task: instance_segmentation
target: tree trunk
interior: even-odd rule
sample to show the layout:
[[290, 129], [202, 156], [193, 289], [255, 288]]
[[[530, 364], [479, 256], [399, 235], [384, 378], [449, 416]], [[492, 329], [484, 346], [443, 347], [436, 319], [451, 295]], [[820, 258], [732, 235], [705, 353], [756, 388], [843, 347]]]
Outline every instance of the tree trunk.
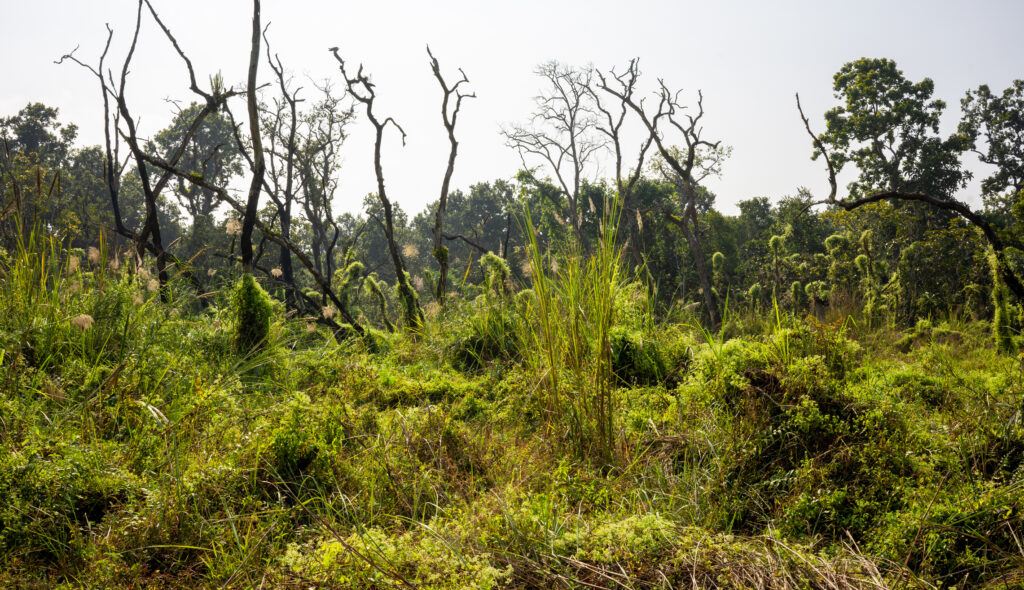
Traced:
[[251, 272], [253, 259], [252, 235], [257, 215], [259, 198], [265, 172], [265, 165], [256, 96], [261, 31], [260, 22], [260, 0], [253, 0], [252, 38], [247, 87], [247, 101], [250, 133], [254, 158], [253, 176], [249, 189], [248, 198], [244, 214], [240, 246], [241, 261], [244, 272]]

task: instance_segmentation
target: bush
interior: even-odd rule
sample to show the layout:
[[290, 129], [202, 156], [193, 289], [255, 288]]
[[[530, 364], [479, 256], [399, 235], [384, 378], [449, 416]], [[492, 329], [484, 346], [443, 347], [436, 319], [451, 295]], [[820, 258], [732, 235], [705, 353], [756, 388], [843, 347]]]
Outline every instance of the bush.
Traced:
[[666, 365], [658, 343], [650, 339], [645, 339], [639, 331], [628, 329], [620, 326], [612, 329], [610, 333], [610, 341], [612, 353], [612, 365], [613, 371], [619, 381], [632, 384], [651, 385], [660, 383], [667, 376]]
[[259, 286], [250, 274], [244, 274], [234, 292], [233, 301], [236, 323], [236, 347], [239, 352], [246, 354], [266, 345], [270, 331], [270, 321], [272, 314], [272, 304], [269, 296], [263, 288]]

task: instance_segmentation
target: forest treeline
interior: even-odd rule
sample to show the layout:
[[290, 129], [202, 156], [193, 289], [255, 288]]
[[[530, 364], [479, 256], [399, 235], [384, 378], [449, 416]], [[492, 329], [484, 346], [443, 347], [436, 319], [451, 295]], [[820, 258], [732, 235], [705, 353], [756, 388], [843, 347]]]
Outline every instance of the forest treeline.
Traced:
[[[72, 54], [64, 57], [97, 74], [105, 106], [106, 146], [77, 146], [77, 127], [40, 102], [2, 119], [4, 196], [3, 241], [13, 248], [15, 217], [83, 252], [104, 237], [109, 248], [154, 257], [163, 290], [170, 277], [180, 277], [201, 294], [229, 278], [239, 262], [292, 308], [333, 328], [415, 324], [425, 308], [441, 308], [447, 293], [470, 299], [481, 293], [487, 278], [480, 259], [489, 252], [507, 261], [515, 289], [530, 287], [524, 219], [528, 215], [542, 250], [575, 241], [588, 253], [600, 238], [602, 217], [613, 202], [625, 263], [646, 281], [661, 310], [694, 309], [711, 325], [720, 325], [725, 304], [767, 309], [774, 301], [793, 311], [822, 314], [828, 305], [860, 305], [870, 318], [904, 323], [953, 311], [974, 318], [992, 317], [996, 307], [1010, 305], [997, 316], [1012, 330], [1020, 328], [1020, 315], [1002, 291], [1023, 295], [1018, 277], [1024, 269], [1020, 225], [1024, 210], [1024, 80], [996, 93], [985, 86], [965, 91], [958, 128], [946, 137], [938, 129], [947, 105], [933, 97], [933, 81], [908, 79], [892, 60], [867, 58], [844, 64], [832, 79], [837, 105], [827, 112], [819, 135], [805, 117], [812, 156], [824, 160], [833, 185], [832, 195], [815, 195], [803, 187], [777, 200], [757, 195], [738, 202], [739, 214], [723, 215], [703, 181], [721, 173], [729, 155], [728, 138], [706, 138], [703, 95], [688, 96], [660, 82], [648, 92], [636, 59], [620, 70], [580, 68], [552, 62], [539, 66], [536, 111], [502, 131], [505, 143], [520, 154], [525, 168], [514, 177], [481, 182], [460, 190], [448, 186], [457, 160], [458, 111], [472, 106], [471, 80], [462, 72], [449, 79], [433, 54], [430, 63], [438, 83], [439, 121], [448, 132], [451, 150], [438, 197], [419, 212], [405, 212], [383, 189], [389, 170], [380, 145], [405, 138], [398, 121], [373, 110], [377, 87], [334, 52], [341, 76], [302, 89], [254, 28], [250, 85], [230, 89], [216, 76], [201, 90], [188, 58], [148, 3], [139, 3], [140, 23], [149, 11], [182, 56], [194, 98], [180, 103], [170, 123], [150, 137], [137, 136], [128, 93], [130, 54], [122, 64], [91, 66]], [[379, 190], [364, 197], [362, 213], [337, 213], [342, 159], [346, 151], [374, 149]], [[962, 163], [974, 154], [987, 166], [978, 211], [955, 199], [972, 177]], [[351, 145], [347, 132], [360, 119], [377, 129], [375, 146]], [[621, 136], [631, 124], [648, 132], [639, 149], [631, 151]], [[588, 176], [599, 157], [615, 163], [613, 178], [596, 179]], [[835, 176], [854, 167], [855, 180], [837, 191]], [[253, 118], [236, 117], [230, 105], [244, 101]], [[272, 83], [255, 84], [258, 68], [269, 71]]]

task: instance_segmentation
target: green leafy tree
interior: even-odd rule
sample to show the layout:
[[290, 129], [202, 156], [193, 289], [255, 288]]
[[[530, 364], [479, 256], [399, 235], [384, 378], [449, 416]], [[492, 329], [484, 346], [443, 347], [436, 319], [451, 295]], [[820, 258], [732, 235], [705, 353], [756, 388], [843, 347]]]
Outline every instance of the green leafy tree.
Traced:
[[[971, 146], [982, 162], [996, 167], [993, 173], [981, 181], [982, 196], [990, 213], [1000, 216], [1001, 225], [1007, 226], [1024, 222], [1024, 80], [1016, 80], [1000, 94], [993, 94], [987, 85], [980, 85], [976, 91], [968, 91], [961, 102], [963, 113], [959, 131], [971, 139]], [[1020, 244], [1020, 232], [1008, 232], [1006, 237]]]
[[908, 80], [893, 60], [863, 58], [844, 65], [834, 76], [834, 92], [843, 103], [825, 114], [827, 129], [820, 139], [830, 148], [833, 164], [840, 170], [848, 163], [853, 163], [861, 174], [848, 186], [852, 196], [862, 196], [878, 190], [928, 193], [938, 196], [948, 196], [966, 183], [967, 175], [961, 168], [959, 156], [969, 145], [965, 136], [957, 133], [945, 138], [939, 135], [940, 118], [946, 105], [943, 101], [932, 98], [935, 83], [928, 77], [917, 83]]
[[59, 110], [40, 103], [30, 103], [13, 116], [0, 119], [0, 135], [6, 143], [6, 149], [11, 151], [38, 155], [39, 164], [45, 167], [54, 168], [64, 163], [72, 150], [74, 141], [77, 136], [77, 127], [73, 124], [63, 124], [58, 120]]

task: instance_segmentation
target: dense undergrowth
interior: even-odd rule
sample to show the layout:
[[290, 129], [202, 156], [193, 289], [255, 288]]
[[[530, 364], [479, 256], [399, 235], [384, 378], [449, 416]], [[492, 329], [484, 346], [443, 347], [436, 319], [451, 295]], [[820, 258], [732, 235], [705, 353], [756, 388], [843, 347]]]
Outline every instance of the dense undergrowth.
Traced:
[[[610, 404], [613, 448], [590, 461], [569, 422], [549, 419], [551, 383], [537, 373], [524, 332], [536, 293], [508, 293], [498, 267], [487, 291], [469, 302], [453, 296], [447, 310], [435, 310], [418, 332], [383, 333], [340, 342], [305, 318], [290, 317], [247, 279], [239, 291], [232, 276], [202, 304], [182, 280], [162, 292], [143, 267], [100, 251], [65, 255], [51, 245], [4, 255], [0, 275], [0, 586], [175, 587], [682, 588], [1015, 587], [1024, 582], [1024, 439], [1022, 359], [996, 349], [988, 324], [935, 318], [908, 329], [869, 327], [857, 314], [815, 319], [798, 313], [733, 311], [719, 332], [702, 331], [691, 317], [651, 318], [642, 287], [616, 283], [613, 327], [604, 333], [614, 377]], [[270, 313], [269, 329], [238, 328], [245, 299], [256, 304], [259, 321]], [[586, 384], [565, 378], [563, 395]]]

